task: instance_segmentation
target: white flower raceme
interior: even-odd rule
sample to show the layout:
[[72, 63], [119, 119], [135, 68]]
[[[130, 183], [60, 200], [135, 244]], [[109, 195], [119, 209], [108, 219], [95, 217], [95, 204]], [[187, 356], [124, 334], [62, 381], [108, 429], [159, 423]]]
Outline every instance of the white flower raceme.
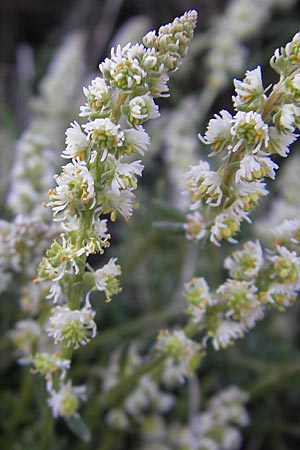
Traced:
[[[143, 155], [149, 146], [150, 139], [142, 125], [145, 121], [159, 116], [158, 108], [153, 99], [168, 93], [168, 72], [176, 70], [186, 54], [196, 23], [197, 15], [196, 11], [189, 11], [172, 23], [146, 36], [143, 44], [117, 46], [99, 67], [101, 76], [92, 81], [89, 87], [83, 90], [88, 102], [81, 108], [80, 116], [87, 117], [86, 123], [81, 126], [74, 121], [66, 132], [66, 147], [62, 153], [63, 157], [72, 159], [55, 178], [57, 186], [49, 191], [49, 205], [52, 209], [54, 217], [64, 231], [51, 245], [40, 264], [37, 281], [49, 280], [53, 282], [47, 298], [59, 303], [53, 308], [47, 329], [48, 335], [61, 347], [69, 347], [68, 353], [86, 343], [96, 335], [95, 311], [91, 307], [89, 296], [92, 291], [104, 292], [107, 301], [121, 290], [118, 278], [121, 272], [114, 257], [100, 269], [94, 270], [87, 259], [90, 254], [101, 253], [109, 246], [109, 236], [103, 215], [110, 214], [111, 221], [115, 221], [118, 213], [128, 220], [137, 204], [133, 204], [138, 176], [142, 175], [143, 165], [135, 156], [139, 153]], [[54, 416], [72, 417], [77, 415], [80, 393], [69, 383], [51, 390], [50, 404]], [[85, 302], [82, 307], [82, 297], [86, 291]]]
[[54, 418], [60, 417], [79, 417], [78, 411], [80, 400], [86, 400], [86, 386], [73, 386], [70, 380], [66, 384], [61, 383], [58, 391], [52, 389], [50, 392], [50, 396], [48, 400], [48, 403], [52, 411]]
[[8, 201], [10, 207], [15, 214], [22, 213], [49, 219], [47, 212], [42, 205], [46, 200], [48, 187], [52, 185], [52, 178], [59, 166], [58, 161], [60, 150], [63, 146], [64, 136], [64, 131], [80, 103], [80, 95], [82, 79], [84, 75], [85, 68], [84, 55], [86, 37], [84, 32], [77, 30], [67, 34], [55, 55], [38, 89], [39, 94], [30, 100], [31, 112], [28, 127], [17, 142], [15, 154], [12, 180]]
[[57, 306], [53, 309], [53, 313], [49, 320], [49, 324], [47, 330], [49, 336], [54, 338], [56, 344], [62, 343], [66, 346], [70, 347], [77, 348], [81, 345], [85, 345], [91, 338], [95, 337], [97, 327], [93, 319], [95, 315], [95, 311], [92, 310], [90, 304], [87, 302], [84, 307], [79, 310], [72, 310], [67, 306]]

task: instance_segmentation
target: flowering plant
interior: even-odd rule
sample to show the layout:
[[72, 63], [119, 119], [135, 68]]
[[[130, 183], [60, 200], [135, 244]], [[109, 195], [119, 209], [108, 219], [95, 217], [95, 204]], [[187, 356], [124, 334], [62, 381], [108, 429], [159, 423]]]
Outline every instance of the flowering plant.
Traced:
[[[55, 145], [47, 128], [36, 140], [35, 129], [40, 127], [40, 121], [18, 142], [19, 162], [12, 168], [18, 179], [9, 192], [8, 205], [15, 212], [22, 207], [12, 222], [0, 221], [0, 247], [1, 291], [8, 291], [14, 280], [18, 280], [21, 318], [8, 333], [20, 363], [30, 367], [41, 399], [44, 430], [62, 421], [84, 442], [77, 447], [83, 449], [88, 441], [103, 450], [134, 448], [138, 450], [237, 450], [242, 447], [241, 427], [251, 427], [251, 419], [245, 407], [277, 380], [263, 376], [268, 366], [258, 359], [244, 356], [232, 345], [261, 322], [271, 320], [273, 311], [283, 312], [296, 303], [300, 287], [299, 222], [296, 201], [266, 237], [261, 232], [248, 236], [254, 212], [272, 189], [266, 179], [275, 180], [280, 166], [298, 137], [300, 104], [299, 32], [286, 46], [276, 50], [270, 63], [280, 80], [264, 87], [262, 67], [246, 71], [244, 79], [234, 79], [233, 108], [223, 109], [210, 120], [205, 132], [198, 135], [193, 130], [205, 95], [198, 104], [190, 95], [172, 114], [160, 117], [158, 98], [169, 96], [169, 75], [177, 70], [187, 55], [197, 21], [197, 12], [192, 10], [144, 36], [142, 44], [117, 45], [98, 67], [100, 71], [83, 90], [85, 100], [77, 120], [73, 120], [65, 133], [65, 146], [60, 155], [65, 161], [49, 187], [47, 201], [43, 196], [43, 184], [49, 177], [46, 165], [53, 169], [51, 151], [43, 163], [39, 155], [49, 145]], [[148, 152], [151, 134], [154, 143], [164, 134], [169, 181], [174, 190], [172, 195], [176, 208], [159, 200], [147, 213], [147, 186], [134, 193], [145, 166], [157, 168]], [[226, 83], [229, 67], [218, 78], [213, 59], [208, 57], [207, 93], [215, 86], [217, 93]], [[233, 367], [237, 360], [248, 369], [247, 376], [236, 377], [239, 387], [224, 383], [227, 357]], [[261, 26], [272, 4], [270, 0], [261, 19], [237, 29], [229, 39], [243, 39]], [[35, 103], [36, 111], [51, 116], [51, 78], [44, 86], [44, 97]], [[23, 158], [41, 174], [41, 184], [30, 184], [29, 169], [24, 170]], [[169, 156], [172, 146], [185, 152], [183, 158]], [[238, 5], [233, 1], [226, 14], [240, 15]], [[150, 288], [141, 287], [146, 272], [151, 272]], [[145, 128], [146, 121], [159, 118], [161, 125]], [[38, 199], [53, 215], [53, 222], [37, 204]], [[126, 308], [134, 308], [134, 318], [127, 323]], [[203, 155], [207, 146], [211, 148], [211, 164]], [[84, 36], [76, 33], [75, 43], [83, 46]], [[207, 52], [221, 51], [212, 40]], [[210, 363], [219, 359], [221, 363], [217, 370], [211, 370]], [[195, 154], [198, 145], [203, 147], [200, 161]], [[256, 372], [258, 383], [251, 383], [251, 370]], [[143, 220], [152, 221], [155, 215], [154, 226], [148, 229]], [[183, 201], [176, 198], [184, 183]], [[300, 367], [286, 365], [293, 375]], [[244, 8], [258, 8], [245, 0]], [[132, 265], [134, 282], [127, 275]], [[121, 292], [120, 302], [110, 301]], [[77, 90], [78, 78], [69, 89]], [[108, 323], [112, 320], [118, 324], [111, 329]], [[136, 310], [144, 311], [146, 315], [136, 316]], [[206, 110], [214, 97], [208, 96]], [[138, 264], [146, 254], [146, 264]], [[26, 405], [27, 384], [23, 388]], [[14, 442], [8, 429], [8, 442]], [[258, 339], [253, 346], [263, 347]], [[27, 189], [22, 193], [22, 179]], [[58, 95], [58, 104], [65, 104]], [[99, 331], [99, 312], [102, 316]]]

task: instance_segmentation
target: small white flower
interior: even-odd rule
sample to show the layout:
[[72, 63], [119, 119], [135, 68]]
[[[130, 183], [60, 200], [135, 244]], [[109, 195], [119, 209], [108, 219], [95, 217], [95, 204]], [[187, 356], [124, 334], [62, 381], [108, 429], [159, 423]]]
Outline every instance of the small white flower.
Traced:
[[187, 214], [187, 220], [185, 224], [184, 223], [184, 228], [186, 231], [186, 235], [187, 239], [192, 240], [194, 239], [199, 240], [203, 239], [206, 235], [207, 231], [205, 227], [203, 216], [201, 215], [199, 211], [194, 211], [193, 213], [189, 214]]
[[129, 424], [129, 420], [126, 413], [125, 413], [123, 409], [119, 409], [115, 408], [114, 409], [110, 409], [106, 416], [105, 420], [108, 425], [113, 428], [115, 428], [119, 430], [124, 430], [128, 429]]
[[[240, 224], [242, 220], [247, 218], [247, 214], [242, 210], [242, 202], [235, 201], [233, 205], [226, 209], [224, 213], [218, 214], [211, 229], [210, 239], [215, 245], [220, 246], [220, 240], [225, 239], [232, 243], [238, 242], [232, 237], [240, 230]], [[236, 207], [238, 204], [238, 210]]]
[[223, 150], [226, 145], [231, 141], [231, 135], [232, 117], [230, 113], [226, 110], [221, 110], [220, 115], [216, 114], [214, 116], [209, 122], [206, 133], [203, 138], [199, 133], [199, 138], [204, 144], [209, 145], [215, 150], [219, 151]]
[[150, 137], [142, 126], [140, 126], [136, 129], [124, 129], [125, 144], [124, 146], [126, 153], [130, 154], [133, 153], [137, 152], [143, 155], [148, 148], [150, 144]]
[[187, 185], [188, 191], [193, 203], [189, 208], [193, 210], [199, 207], [202, 199], [206, 204], [216, 207], [219, 206], [222, 200], [223, 194], [221, 187], [222, 179], [219, 173], [210, 170], [209, 164], [205, 161], [199, 161], [198, 165], [189, 167], [191, 168], [184, 176]]
[[234, 84], [237, 95], [233, 97], [234, 105], [236, 109], [242, 109], [245, 107], [261, 106], [265, 102], [266, 98], [264, 94], [264, 89], [262, 81], [261, 68], [259, 65], [256, 69], [252, 70], [247, 70], [245, 78], [241, 81], [234, 78]]
[[257, 154], [246, 154], [243, 158], [240, 163], [240, 167], [237, 171], [235, 176], [235, 180], [238, 184], [241, 181], [251, 181], [262, 178], [266, 176], [270, 177], [271, 179], [275, 179], [276, 174], [275, 169], [276, 171], [279, 167], [270, 157], [266, 156], [260, 156]]
[[129, 103], [129, 112], [128, 117], [129, 121], [135, 125], [145, 122], [146, 120], [158, 118], [160, 115], [158, 107], [155, 103], [153, 99], [150, 94], [146, 94], [142, 96], [137, 96], [131, 99]]
[[[197, 359], [197, 355], [200, 349], [200, 344], [188, 338], [182, 330], [173, 331], [172, 333], [166, 330], [161, 330], [157, 339], [157, 349], [168, 357], [166, 369], [169, 376], [170, 372], [177, 375], [178, 379], [175, 381], [182, 383], [186, 377], [191, 376], [196, 368], [197, 364], [200, 360]], [[166, 380], [169, 378], [167, 375]]]
[[101, 292], [104, 291], [108, 302], [109, 300], [110, 302], [111, 296], [120, 292], [119, 282], [117, 279], [121, 274], [121, 270], [120, 265], [116, 264], [117, 258], [111, 258], [108, 263], [101, 268], [94, 272], [95, 284], [96, 289]]
[[102, 210], [105, 214], [111, 212], [112, 216], [112, 220], [115, 220], [116, 216], [116, 212], [119, 212], [127, 221], [132, 216], [133, 212], [133, 200], [135, 196], [129, 189], [120, 191], [119, 195], [116, 195], [111, 188], [106, 188], [102, 194], [100, 198], [100, 202]]
[[50, 288], [49, 293], [46, 297], [46, 299], [53, 299], [53, 303], [55, 304], [58, 303], [60, 298], [62, 294], [62, 290], [60, 284], [58, 283], [52, 283], [51, 287]]
[[260, 244], [258, 240], [256, 242], [248, 241], [245, 245], [244, 243], [243, 249], [235, 252], [229, 257], [225, 258], [224, 267], [229, 270], [230, 276], [235, 279], [246, 279], [250, 280], [257, 276], [264, 262], [262, 249]]
[[145, 376], [141, 377], [135, 390], [126, 398], [124, 406], [126, 411], [132, 416], [137, 417], [144, 411], [154, 406], [156, 411], [160, 413], [164, 413], [168, 411], [172, 406], [174, 402], [174, 397], [159, 390], [157, 384], [147, 375], [143, 375]]
[[91, 308], [88, 302], [81, 310], [72, 310], [67, 306], [57, 306], [53, 309], [53, 313], [49, 320], [49, 324], [47, 330], [49, 336], [54, 338], [56, 344], [62, 343], [69, 347], [77, 348], [81, 345], [85, 345], [89, 340], [90, 337], [95, 337], [97, 327], [93, 319], [96, 313]]
[[277, 308], [281, 311], [291, 306], [296, 300], [298, 295], [298, 291], [299, 287], [290, 284], [286, 285], [281, 283], [272, 283], [264, 294], [264, 301], [267, 301], [271, 305]]
[[48, 403], [52, 411], [54, 418], [56, 418], [60, 416], [65, 417], [78, 417], [78, 413], [79, 401], [86, 399], [86, 386], [79, 386], [73, 387], [71, 381], [69, 381], [65, 384], [61, 383], [58, 391], [54, 390], [50, 390], [50, 398], [48, 399]]
[[287, 248], [283, 246], [278, 245], [276, 248], [277, 254], [269, 257], [269, 260], [273, 262], [273, 271], [274, 269], [273, 278], [274, 278], [284, 284], [288, 284], [292, 286], [296, 289], [299, 289], [300, 285], [300, 259], [295, 251], [291, 251]]
[[294, 132], [297, 122], [299, 122], [300, 110], [300, 108], [293, 104], [283, 104], [278, 111], [275, 116], [277, 118], [278, 122], [278, 126], [281, 131]]
[[242, 324], [238, 322], [227, 320], [223, 320], [218, 326], [216, 330], [209, 335], [212, 337], [212, 341], [213, 347], [217, 350], [226, 348], [233, 344], [234, 340], [235, 340], [244, 336], [244, 332], [245, 330]]
[[226, 318], [232, 318], [239, 321], [246, 328], [253, 328], [255, 325], [257, 320], [261, 319], [264, 315], [261, 303], [259, 302], [257, 294], [257, 287], [251, 282], [235, 280], [229, 279], [218, 288], [217, 292], [225, 302], [225, 305], [227, 309], [226, 314]]
[[300, 221], [299, 219], [296, 219], [292, 220], [284, 220], [281, 224], [274, 228], [273, 233], [275, 240], [275, 242], [279, 244], [280, 245], [284, 243], [285, 244], [289, 241], [290, 241], [294, 244], [299, 244], [300, 236]]
[[114, 157], [110, 154], [110, 159], [115, 167], [114, 168], [114, 173], [113, 178], [111, 184], [111, 188], [113, 192], [116, 196], [120, 196], [120, 192], [125, 189], [132, 190], [137, 187], [137, 180], [136, 175], [141, 176], [144, 166], [140, 160], [129, 163], [123, 163], [114, 159]]
[[79, 115], [83, 117], [88, 116], [95, 112], [104, 111], [102, 110], [106, 108], [109, 101], [111, 93], [111, 89], [104, 80], [100, 77], [96, 77], [96, 78], [92, 80], [91, 85], [87, 88], [83, 88], [84, 95], [87, 97], [88, 103], [80, 108], [81, 111]]
[[[241, 182], [237, 185], [236, 190], [236, 194], [241, 203], [235, 202], [236, 207], [234, 211], [238, 214], [240, 208], [240, 213], [242, 218], [244, 212], [249, 213], [257, 206], [259, 201], [262, 196], [266, 196], [270, 192], [265, 188], [266, 184], [260, 181], [245, 182]], [[233, 206], [230, 207], [233, 208]]]
[[122, 146], [124, 141], [124, 134], [120, 126], [115, 124], [108, 118], [98, 118], [84, 125], [84, 128], [88, 135], [88, 137], [96, 146], [102, 153], [101, 157], [101, 161], [105, 160], [109, 151], [111, 151]]
[[283, 157], [285, 157], [289, 154], [290, 150], [290, 145], [297, 139], [298, 135], [290, 132], [283, 132], [279, 131], [276, 127], [269, 127], [269, 137], [270, 139], [267, 148], [264, 150], [269, 153], [276, 153]]
[[191, 281], [185, 284], [185, 293], [184, 291], [185, 298], [189, 306], [189, 311], [192, 316], [193, 322], [197, 323], [202, 321], [206, 313], [208, 307], [216, 304], [216, 302], [211, 295], [209, 291], [209, 286], [204, 278], [197, 277], [192, 279]]
[[71, 125], [66, 131], [66, 147], [63, 151], [61, 155], [64, 158], [75, 158], [87, 150], [88, 146], [88, 140], [86, 135], [81, 129], [80, 125], [75, 121]]
[[92, 175], [86, 166], [85, 162], [75, 158], [72, 162], [63, 167], [63, 171], [61, 174], [54, 177], [58, 187], [49, 190], [49, 204], [53, 210], [55, 216], [56, 215], [69, 206], [72, 208], [78, 208], [82, 207], [91, 200], [90, 208], [93, 208], [95, 203], [94, 180]]
[[32, 361], [32, 362], [36, 369], [36, 371], [46, 378], [47, 382], [47, 391], [51, 391], [53, 387], [53, 374], [57, 372], [58, 370], [61, 371], [60, 380], [64, 379], [68, 370], [70, 369], [71, 362], [72, 361], [60, 358], [59, 353], [52, 354], [44, 352], [36, 353]]
[[137, 44], [132, 46], [129, 42], [124, 48], [119, 45], [111, 50], [111, 59], [107, 58], [98, 66], [103, 75], [105, 81], [113, 87], [122, 89], [122, 90], [130, 92], [135, 87], [143, 85], [144, 81], [147, 76], [147, 74], [140, 64], [146, 51], [145, 46]]
[[269, 141], [268, 126], [263, 120], [261, 114], [253, 111], [246, 112], [242, 111], [238, 111], [233, 120], [233, 124], [231, 130], [232, 137], [236, 143], [233, 147], [232, 151], [234, 152], [238, 150], [243, 143], [254, 153], [258, 151], [263, 147], [267, 147]]
[[107, 223], [107, 219], [99, 219], [95, 221], [94, 225], [94, 229], [95, 233], [99, 239], [103, 239], [107, 237], [108, 231]]

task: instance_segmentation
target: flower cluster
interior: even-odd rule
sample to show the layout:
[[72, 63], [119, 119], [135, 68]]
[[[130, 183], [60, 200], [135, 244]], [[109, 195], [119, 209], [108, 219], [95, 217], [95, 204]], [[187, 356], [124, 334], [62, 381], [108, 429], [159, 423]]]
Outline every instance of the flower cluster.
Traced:
[[[60, 347], [59, 357], [63, 360], [70, 360], [72, 350], [84, 345], [96, 335], [95, 313], [90, 302], [90, 293], [102, 292], [107, 302], [121, 290], [119, 279], [122, 270], [113, 257], [103, 267], [95, 270], [87, 263], [87, 256], [94, 254], [102, 254], [109, 245], [110, 235], [107, 231], [107, 219], [102, 216], [109, 214], [112, 222], [120, 215], [128, 221], [137, 205], [134, 201], [138, 177], [142, 174], [143, 164], [135, 155], [144, 155], [151, 141], [143, 126], [143, 122], [160, 116], [154, 98], [168, 95], [168, 73], [177, 70], [187, 52], [198, 14], [194, 11], [189, 11], [169, 24], [160, 28], [158, 32], [150, 32], [144, 37], [143, 44], [120, 46], [112, 49], [111, 56], [99, 65], [100, 73], [84, 91], [86, 102], [79, 115], [87, 121], [82, 124], [74, 121], [66, 131], [66, 146], [61, 156], [72, 161], [64, 165], [61, 173], [54, 176], [56, 187], [50, 189], [48, 205], [52, 210], [54, 219], [60, 226], [62, 231], [59, 238], [55, 239], [46, 253], [39, 266], [37, 281], [47, 281], [51, 284], [47, 298], [55, 303], [47, 327], [47, 333]], [[80, 391], [56, 377], [54, 382], [47, 385], [50, 395], [49, 403], [55, 416], [76, 416], [80, 398], [84, 397]]]
[[145, 440], [146, 444], [139, 449], [142, 450], [166, 450], [170, 449], [181, 450], [202, 450], [206, 449], [219, 450], [226, 450], [224, 449], [236, 450], [240, 448], [242, 442], [242, 438], [240, 428], [247, 426], [249, 422], [248, 414], [245, 408], [245, 404], [248, 399], [248, 394], [235, 386], [230, 386], [224, 389], [209, 399], [206, 409], [195, 414], [192, 418], [190, 425], [184, 425], [174, 422], [168, 424], [161, 420], [152, 421], [152, 432], [145, 433]]
[[[141, 426], [150, 417], [154, 414], [163, 414], [169, 411], [173, 405], [175, 400], [174, 396], [163, 391], [159, 386], [155, 378], [148, 374], [141, 377], [133, 390], [118, 407], [112, 408], [107, 415], [106, 419], [108, 425], [115, 429], [125, 429], [129, 424]], [[129, 349], [126, 359], [121, 362], [121, 352], [117, 351], [113, 353], [108, 365], [101, 373], [103, 382], [102, 386], [105, 391], [112, 388], [118, 384], [123, 376], [127, 376], [133, 374], [136, 369], [142, 364], [143, 360], [136, 348], [133, 344]]]
[[237, 250], [225, 259], [224, 266], [229, 272], [230, 277], [213, 292], [210, 292], [207, 282], [202, 278], [195, 278], [185, 286], [185, 297], [188, 304], [188, 311], [193, 322], [199, 324], [200, 330], [204, 330], [202, 344], [207, 346], [207, 341], [211, 338], [213, 347], [217, 350], [227, 347], [255, 326], [256, 322], [264, 317], [267, 309], [274, 308], [280, 311], [286, 309], [296, 300], [300, 287], [299, 227], [299, 221], [287, 221], [274, 230], [274, 241], [273, 248], [263, 251], [259, 241], [249, 241], [244, 244], [241, 250]]
[[44, 223], [39, 217], [29, 217], [21, 214], [16, 216], [13, 222], [9, 222], [4, 220], [0, 220], [0, 272], [1, 276], [0, 289], [0, 293], [9, 287], [12, 274], [22, 274], [22, 279], [33, 279], [40, 256], [45, 250], [49, 242], [53, 237], [55, 233], [55, 227], [50, 227]]
[[194, 372], [198, 367], [201, 360], [201, 346], [191, 339], [187, 337], [183, 330], [171, 332], [167, 330], [161, 330], [158, 336], [157, 345], [157, 350], [161, 353], [168, 357], [167, 358], [162, 377], [165, 384], [172, 385], [184, 382], [185, 378], [193, 375]]
[[240, 229], [243, 220], [250, 222], [249, 214], [258, 206], [260, 198], [268, 194], [265, 181], [266, 177], [274, 179], [278, 166], [272, 159], [271, 154], [286, 157], [290, 151], [289, 147], [298, 138], [296, 132], [299, 127], [299, 79], [300, 75], [298, 66], [295, 66], [300, 38], [299, 32], [284, 49], [277, 50], [270, 64], [280, 75], [280, 79], [268, 96], [263, 86], [260, 66], [247, 72], [243, 81], [234, 80], [236, 95], [232, 97], [236, 113], [232, 115], [224, 110], [214, 116], [210, 121], [204, 136], [199, 135], [202, 142], [212, 148], [212, 155], [224, 154], [225, 162], [214, 172], [207, 161], [201, 161], [190, 169], [185, 175], [187, 187], [191, 200], [191, 211], [198, 211], [202, 218], [202, 229], [193, 235], [199, 239], [209, 234], [212, 242], [218, 246], [222, 238], [236, 243], [234, 237]]

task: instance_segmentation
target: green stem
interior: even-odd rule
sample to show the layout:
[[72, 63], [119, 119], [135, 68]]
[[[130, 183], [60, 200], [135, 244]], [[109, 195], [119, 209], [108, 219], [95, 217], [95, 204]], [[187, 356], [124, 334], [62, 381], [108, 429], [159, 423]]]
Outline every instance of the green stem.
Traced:
[[176, 317], [182, 313], [182, 305], [173, 306], [173, 305], [161, 311], [155, 311], [155, 312], [146, 314], [123, 325], [112, 328], [102, 332], [99, 336], [90, 343], [89, 348], [97, 347], [101, 346], [107, 342], [111, 341], [117, 337], [118, 339], [131, 336], [136, 334], [142, 330], [144, 330], [150, 326], [151, 326], [151, 331], [154, 332], [161, 326], [161, 322]]
[[264, 108], [262, 115], [264, 122], [269, 122], [271, 119], [271, 114], [274, 110], [276, 105], [281, 101], [284, 95], [284, 91], [280, 82], [274, 88], [266, 102]]
[[[139, 380], [143, 375], [156, 371], [162, 367], [168, 357], [168, 355], [156, 354], [149, 361], [139, 368], [132, 374], [122, 379], [119, 384], [103, 394], [100, 399], [100, 401], [102, 408], [107, 408], [114, 404], [119, 402], [125, 398], [136, 385]], [[187, 337], [191, 338], [197, 334], [201, 330], [198, 324], [190, 323], [184, 328], [184, 332]]]

